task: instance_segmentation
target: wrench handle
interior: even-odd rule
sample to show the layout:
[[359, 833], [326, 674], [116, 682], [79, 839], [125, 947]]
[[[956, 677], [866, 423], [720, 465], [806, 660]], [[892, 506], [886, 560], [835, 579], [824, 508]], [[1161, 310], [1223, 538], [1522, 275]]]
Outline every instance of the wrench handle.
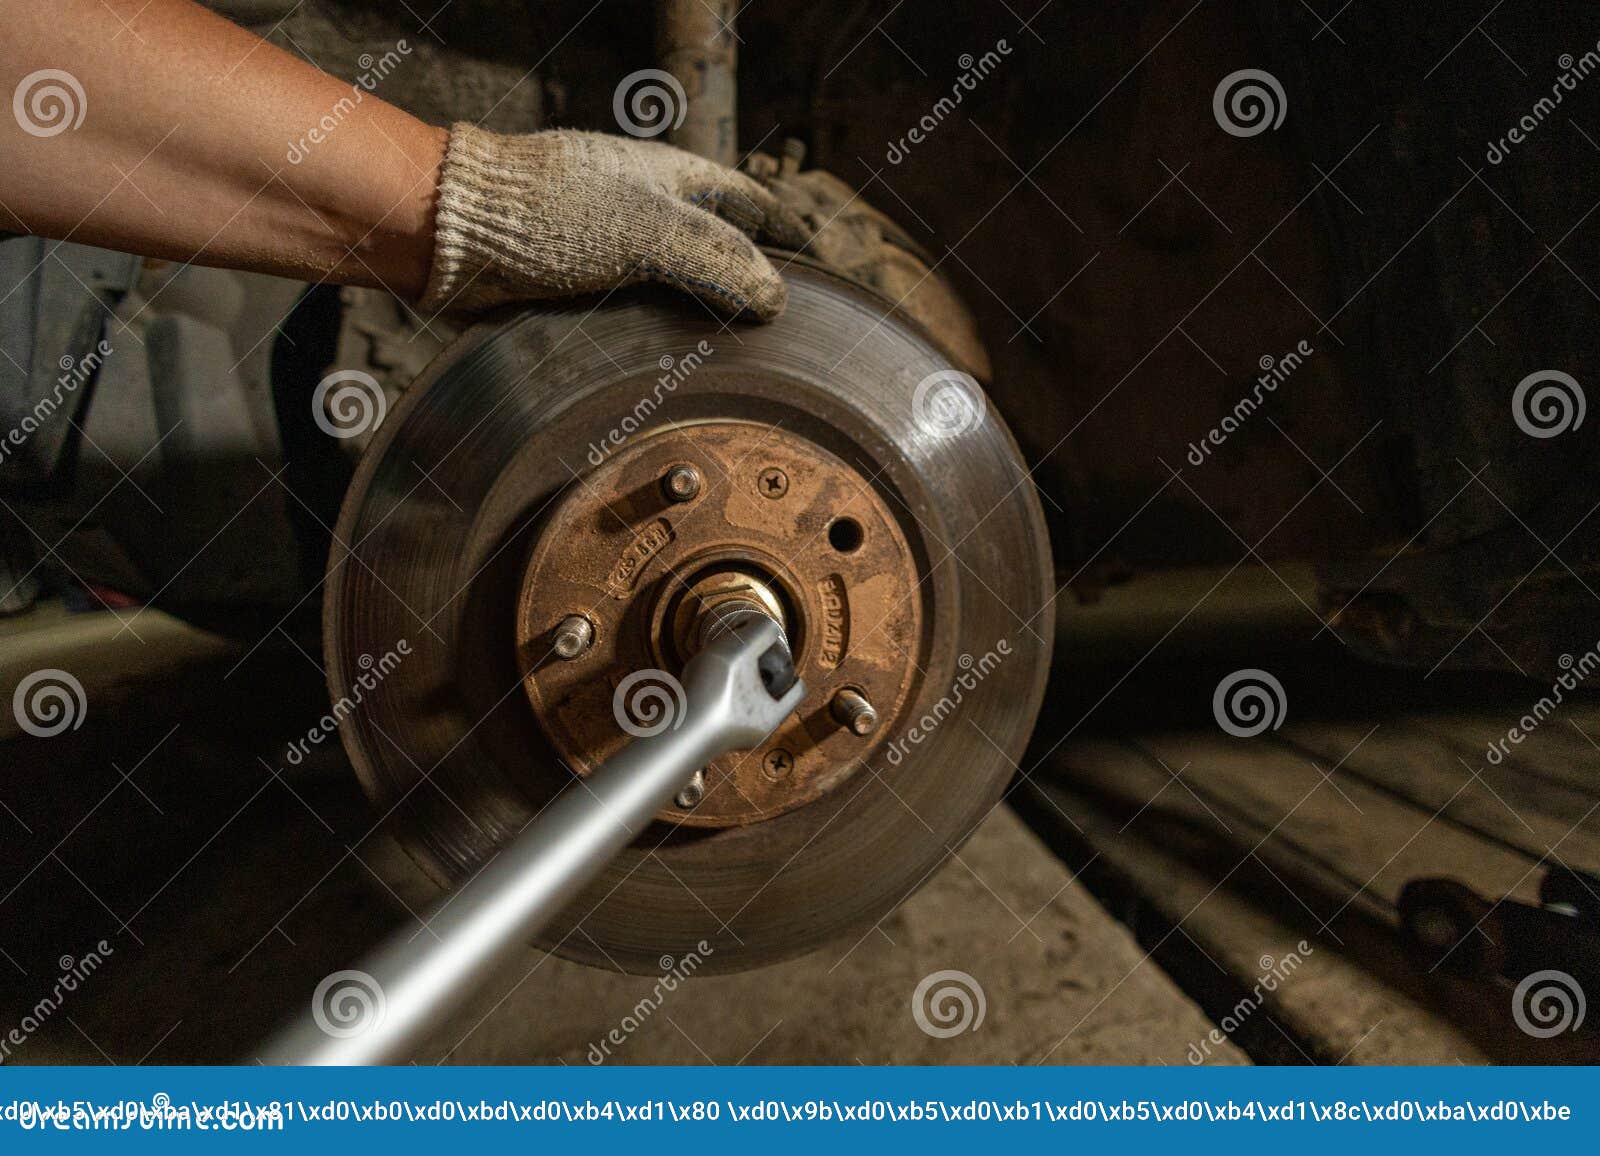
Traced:
[[355, 1065], [401, 1062], [473, 991], [577, 896], [707, 762], [724, 753], [757, 745], [796, 707], [805, 689], [797, 680], [779, 697], [763, 683], [757, 663], [778, 642], [776, 627], [769, 622], [713, 642], [685, 670], [686, 691], [680, 724], [636, 739], [587, 778], [571, 783], [475, 875], [431, 908], [418, 932], [395, 934], [361, 965], [364, 1009], [358, 1029], [346, 1035], [342, 1026], [305, 1014], [267, 1044], [259, 1059], [268, 1064]]

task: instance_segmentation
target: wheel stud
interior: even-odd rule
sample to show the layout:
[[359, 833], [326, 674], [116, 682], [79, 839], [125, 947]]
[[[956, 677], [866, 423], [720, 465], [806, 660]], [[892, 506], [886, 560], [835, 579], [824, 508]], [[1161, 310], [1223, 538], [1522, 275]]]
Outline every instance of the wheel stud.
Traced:
[[835, 720], [854, 734], [863, 737], [869, 735], [877, 728], [879, 721], [878, 712], [868, 699], [858, 691], [846, 688], [837, 692], [831, 701], [830, 710]]
[[593, 642], [593, 627], [587, 618], [579, 614], [571, 614], [564, 618], [557, 627], [552, 640], [552, 649], [557, 656], [564, 660], [572, 660], [583, 654]]
[[698, 770], [690, 781], [680, 791], [674, 801], [679, 808], [687, 810], [692, 809], [698, 805], [705, 796], [705, 778], [703, 770]]
[[673, 502], [684, 503], [694, 500], [700, 494], [703, 483], [702, 477], [698, 469], [692, 465], [684, 463], [672, 467], [662, 479], [662, 487], [667, 497]]

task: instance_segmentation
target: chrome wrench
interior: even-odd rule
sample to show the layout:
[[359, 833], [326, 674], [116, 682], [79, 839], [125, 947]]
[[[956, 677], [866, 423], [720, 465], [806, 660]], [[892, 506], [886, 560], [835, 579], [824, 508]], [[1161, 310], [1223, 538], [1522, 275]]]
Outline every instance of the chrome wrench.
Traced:
[[382, 997], [353, 1034], [332, 1034], [307, 1013], [266, 1044], [258, 1059], [268, 1064], [355, 1065], [400, 1062], [479, 985], [568, 904], [712, 758], [760, 744], [800, 703], [805, 685], [795, 677], [782, 630], [771, 618], [750, 613], [718, 630], [685, 666], [680, 714], [663, 729], [637, 739], [584, 780], [570, 784], [536, 819], [498, 850], [482, 870], [429, 910], [421, 933], [397, 933], [358, 967]]

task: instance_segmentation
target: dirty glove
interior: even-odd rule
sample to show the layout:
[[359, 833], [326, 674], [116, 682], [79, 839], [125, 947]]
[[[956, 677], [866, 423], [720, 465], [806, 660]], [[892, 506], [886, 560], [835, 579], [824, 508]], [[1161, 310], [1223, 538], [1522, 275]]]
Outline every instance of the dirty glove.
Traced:
[[439, 186], [432, 265], [421, 310], [476, 312], [505, 302], [579, 294], [644, 281], [665, 282], [692, 293], [727, 315], [747, 310], [765, 321], [779, 314], [788, 293], [773, 267], [750, 238], [757, 234], [796, 249], [809, 237], [809, 229], [769, 191], [742, 174], [662, 143], [565, 130], [505, 137], [459, 122], [451, 131]]

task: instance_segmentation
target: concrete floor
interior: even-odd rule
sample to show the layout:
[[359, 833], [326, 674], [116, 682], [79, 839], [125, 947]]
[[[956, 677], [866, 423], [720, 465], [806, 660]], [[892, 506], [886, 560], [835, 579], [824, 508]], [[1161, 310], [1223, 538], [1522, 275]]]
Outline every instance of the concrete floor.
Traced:
[[[246, 1059], [275, 1021], [304, 1002], [321, 977], [348, 965], [389, 930], [411, 924], [433, 888], [385, 831], [368, 835], [373, 817], [341, 757], [289, 769], [280, 763], [285, 741], [325, 706], [315, 663], [295, 650], [259, 651], [239, 666], [238, 649], [148, 611], [137, 620], [138, 640], [107, 615], [65, 617], [50, 608], [0, 628], [0, 692], [8, 702], [17, 679], [46, 664], [74, 671], [85, 686], [89, 712], [81, 729], [46, 740], [0, 731], [0, 827], [9, 827], [0, 855], [0, 1036], [51, 990], [61, 965], [105, 938], [113, 953], [9, 1059], [9, 1063], [177, 1063]], [[417, 1062], [482, 1063], [1043, 1063], [1182, 1063], [1214, 1025], [1006, 807], [927, 886], [877, 927], [801, 959], [739, 975], [692, 980], [641, 1006], [657, 981], [585, 968], [532, 949], [417, 1055]], [[944, 1039], [924, 1033], [913, 1014], [913, 994], [926, 975], [962, 971], [982, 993], [982, 1025]], [[1226, 1042], [1211, 1046], [1210, 1062], [1247, 1062]]]

